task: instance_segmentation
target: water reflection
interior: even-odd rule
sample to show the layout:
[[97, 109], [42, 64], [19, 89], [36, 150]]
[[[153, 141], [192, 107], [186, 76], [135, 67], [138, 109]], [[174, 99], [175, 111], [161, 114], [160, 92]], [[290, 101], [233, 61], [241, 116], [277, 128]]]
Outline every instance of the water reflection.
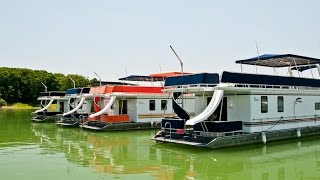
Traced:
[[120, 175], [129, 174], [143, 175], [157, 179], [265, 179], [315, 179], [320, 176], [320, 156], [319, 152], [320, 148], [319, 141], [315, 139], [289, 142], [281, 142], [265, 145], [254, 145], [243, 147], [231, 148], [215, 150], [172, 145], [168, 144], [157, 144], [149, 140], [154, 131], [98, 133], [73, 129], [62, 128], [49, 124], [32, 124], [32, 130], [39, 141], [40, 147], [44, 149], [44, 153], [50, 153], [63, 152], [68, 161], [81, 166], [93, 168], [96, 172], [104, 174], [116, 174]]
[[25, 118], [29, 118], [32, 111], [33, 110], [25, 110], [15, 111], [11, 109], [0, 109], [0, 148], [4, 148], [9, 147], [27, 145], [34, 144], [36, 140], [33, 134], [30, 129], [30, 120], [25, 121]]

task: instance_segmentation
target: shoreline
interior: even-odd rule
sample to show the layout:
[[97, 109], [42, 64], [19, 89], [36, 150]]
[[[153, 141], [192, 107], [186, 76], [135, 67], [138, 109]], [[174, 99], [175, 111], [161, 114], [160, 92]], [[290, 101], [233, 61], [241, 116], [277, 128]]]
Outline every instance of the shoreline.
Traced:
[[0, 108], [1, 109], [12, 109], [16, 110], [21, 109], [39, 109], [39, 107], [31, 107], [33, 106], [27, 107], [22, 107], [8, 106], [3, 106], [1, 107]]

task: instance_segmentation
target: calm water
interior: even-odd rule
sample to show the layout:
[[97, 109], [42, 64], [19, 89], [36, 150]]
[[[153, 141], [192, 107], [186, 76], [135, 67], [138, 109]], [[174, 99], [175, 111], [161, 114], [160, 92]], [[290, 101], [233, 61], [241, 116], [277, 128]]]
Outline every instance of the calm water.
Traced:
[[0, 179], [39, 179], [43, 180], [56, 179], [86, 179], [181, 179], [252, 179], [256, 180], [291, 179], [320, 179], [320, 137], [300, 141], [280, 142], [265, 146], [259, 145], [215, 150], [165, 144], [157, 144], [149, 139], [155, 131], [123, 132], [103, 132], [99, 133], [59, 127], [53, 124], [44, 124], [30, 123], [30, 110], [0, 110]]

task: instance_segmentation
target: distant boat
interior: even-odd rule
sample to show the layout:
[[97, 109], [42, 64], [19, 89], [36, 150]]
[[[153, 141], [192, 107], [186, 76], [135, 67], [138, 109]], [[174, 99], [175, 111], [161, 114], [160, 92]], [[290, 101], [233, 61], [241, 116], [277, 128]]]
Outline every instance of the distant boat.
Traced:
[[[225, 71], [220, 75], [216, 73], [205, 73], [182, 76], [172, 77], [167, 78], [165, 82], [165, 92], [171, 92], [173, 96], [177, 93], [190, 94], [194, 94], [196, 107], [195, 111], [196, 117], [165, 118], [162, 120], [161, 131], [156, 134], [153, 139], [158, 142], [164, 142], [181, 144], [204, 147], [216, 148], [256, 143], [265, 143], [272, 141], [283, 139], [295, 139], [308, 136], [320, 135], [320, 79], [301, 77], [301, 72], [306, 70], [317, 69], [320, 75], [319, 59], [291, 54], [273, 55], [268, 54], [248, 59], [236, 61], [237, 64], [246, 65], [262, 66], [274, 68], [275, 75], [254, 74], [229, 72]], [[277, 76], [277, 69], [283, 67], [288, 69], [287, 76]], [[295, 70], [299, 77], [292, 77]], [[311, 70], [311, 76], [314, 77]]]
[[[64, 91], [51, 91], [49, 92], [42, 92], [38, 98], [38, 102], [39, 100], [40, 102], [41, 109], [37, 110], [36, 111], [32, 113], [32, 117], [31, 120], [35, 122], [54, 122], [57, 114], [62, 114], [60, 113], [64, 112], [65, 106], [65, 101], [69, 100], [65, 98], [66, 92]], [[56, 106], [54, 110], [50, 112], [50, 108], [48, 108], [54, 104]]]

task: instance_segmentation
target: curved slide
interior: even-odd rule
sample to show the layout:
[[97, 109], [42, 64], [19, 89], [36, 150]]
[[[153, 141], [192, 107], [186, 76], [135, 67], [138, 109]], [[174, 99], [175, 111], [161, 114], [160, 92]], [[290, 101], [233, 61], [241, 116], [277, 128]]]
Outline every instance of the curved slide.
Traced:
[[78, 105], [73, 109], [72, 110], [65, 113], [62, 115], [65, 116], [71, 114], [78, 110], [83, 104], [86, 98], [87, 97], [82, 97]]
[[53, 103], [54, 99], [51, 99], [47, 105], [43, 108], [39, 110], [35, 111], [35, 113], [42, 112], [49, 108], [49, 106]]
[[179, 118], [183, 119], [188, 120], [190, 119], [190, 115], [179, 105], [177, 101], [178, 97], [183, 93], [181, 92], [174, 92], [173, 95], [172, 102], [172, 106], [174, 111], [177, 115]]
[[90, 115], [90, 116], [88, 117], [93, 118], [97, 116], [99, 116], [106, 112], [112, 105], [115, 101], [116, 97], [117, 96], [112, 96], [110, 100], [106, 106], [98, 112]]
[[191, 119], [186, 122], [186, 125], [194, 125], [205, 120], [216, 110], [220, 103], [223, 97], [223, 90], [215, 90], [211, 100], [209, 104], [205, 110], [203, 112]]

